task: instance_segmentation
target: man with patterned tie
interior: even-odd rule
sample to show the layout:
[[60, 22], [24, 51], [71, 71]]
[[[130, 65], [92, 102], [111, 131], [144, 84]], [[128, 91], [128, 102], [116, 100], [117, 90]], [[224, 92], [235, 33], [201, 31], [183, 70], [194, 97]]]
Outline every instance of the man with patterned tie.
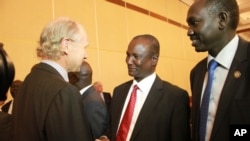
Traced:
[[[250, 43], [241, 38], [235, 33], [239, 22], [239, 9], [236, 0], [197, 0], [191, 6], [187, 14], [187, 22], [189, 26], [187, 34], [192, 42], [192, 44], [197, 52], [208, 52], [208, 57], [200, 61], [191, 71], [190, 76], [192, 96], [192, 135], [193, 141], [230, 141], [230, 125], [250, 125], [250, 92], [249, 94], [250, 86], [250, 69]], [[206, 109], [204, 102], [207, 95], [206, 87], [207, 79], [210, 79], [208, 65], [211, 60], [217, 62], [218, 66], [214, 70], [213, 80], [210, 90]]]
[[[189, 104], [189, 97], [186, 91], [161, 79], [155, 72], [155, 71], [159, 56], [160, 46], [158, 40], [153, 36], [148, 34], [135, 36], [128, 46], [126, 60], [129, 75], [135, 78], [134, 80], [130, 80], [116, 87], [113, 92], [113, 96], [111, 104], [111, 136], [109, 136], [111, 141], [190, 141], [189, 113], [190, 111]], [[134, 96], [132, 95], [135, 94], [134, 106], [129, 127], [123, 126], [123, 121], [127, 114], [126, 109], [131, 103], [129, 98]], [[136, 84], [137, 88], [132, 92]], [[122, 132], [122, 128], [128, 130]], [[121, 136], [126, 137], [121, 139]]]

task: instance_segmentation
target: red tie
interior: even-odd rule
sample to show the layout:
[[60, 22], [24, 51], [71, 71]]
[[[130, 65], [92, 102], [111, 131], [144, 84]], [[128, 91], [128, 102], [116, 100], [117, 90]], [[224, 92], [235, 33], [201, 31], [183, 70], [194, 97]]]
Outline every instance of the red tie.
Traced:
[[122, 121], [121, 121], [119, 129], [116, 137], [116, 141], [126, 141], [127, 136], [129, 129], [132, 117], [133, 114], [136, 101], [136, 92], [138, 88], [138, 87], [139, 86], [135, 85], [131, 94], [129, 102], [127, 106], [127, 108], [124, 114]]

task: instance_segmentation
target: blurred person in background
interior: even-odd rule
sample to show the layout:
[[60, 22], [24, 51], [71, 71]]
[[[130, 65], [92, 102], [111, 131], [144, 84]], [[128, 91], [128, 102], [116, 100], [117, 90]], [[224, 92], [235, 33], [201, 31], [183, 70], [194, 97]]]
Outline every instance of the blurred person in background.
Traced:
[[[7, 98], [7, 94], [9, 87], [11, 84], [14, 78], [15, 74], [15, 70], [13, 62], [10, 60], [7, 54], [3, 48], [3, 44], [1, 42], [0, 45], [0, 106], [2, 106], [6, 100]], [[0, 141], [12, 141], [13, 137], [12, 130], [13, 132], [13, 126], [12, 115], [9, 114], [4, 112], [0, 111]]]
[[110, 93], [108, 92], [104, 92], [103, 89], [103, 84], [99, 81], [95, 81], [93, 85], [96, 90], [96, 92], [97, 90], [104, 101], [108, 109], [110, 109], [111, 100], [112, 98]]
[[83, 61], [79, 72], [69, 72], [69, 78], [71, 83], [77, 87], [80, 92], [84, 106], [85, 110], [85, 114], [87, 117], [91, 127], [93, 135], [93, 139], [91, 140], [94, 140], [98, 138], [102, 135], [103, 135], [107, 128], [109, 124], [110, 116], [107, 108], [99, 93], [97, 92], [92, 84], [92, 76], [93, 72], [91, 67], [89, 63], [85, 61]]

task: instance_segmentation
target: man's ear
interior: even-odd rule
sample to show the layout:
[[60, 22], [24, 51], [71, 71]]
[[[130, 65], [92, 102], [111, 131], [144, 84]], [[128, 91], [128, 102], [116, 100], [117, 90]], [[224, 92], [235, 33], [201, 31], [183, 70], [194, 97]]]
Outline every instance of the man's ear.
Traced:
[[224, 11], [223, 11], [221, 12], [220, 12], [218, 16], [219, 20], [219, 29], [221, 30], [225, 29], [225, 28], [229, 23], [229, 19], [230, 21], [228, 13]]
[[157, 64], [159, 55], [157, 54], [156, 54], [152, 56], [152, 65], [156, 66]]
[[69, 41], [71, 40], [67, 39], [63, 39], [61, 42], [62, 51], [64, 55], [68, 55]]

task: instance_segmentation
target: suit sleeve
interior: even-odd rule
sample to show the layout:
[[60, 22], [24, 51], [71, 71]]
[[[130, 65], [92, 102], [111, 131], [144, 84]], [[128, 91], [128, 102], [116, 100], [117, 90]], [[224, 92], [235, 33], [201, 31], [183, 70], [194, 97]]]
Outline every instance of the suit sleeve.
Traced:
[[47, 133], [45, 133], [48, 137], [49, 138], [53, 140], [68, 141], [70, 140], [75, 141], [85, 141], [92, 140], [92, 134], [88, 123], [84, 114], [83, 106], [79, 92], [75, 89], [69, 86], [67, 86], [58, 92], [58, 93], [54, 98], [49, 107], [46, 120], [45, 123]]
[[107, 108], [103, 101], [93, 101], [91, 102], [90, 102], [85, 105], [85, 109], [88, 117], [93, 134], [94, 139], [98, 138], [102, 135], [103, 135], [108, 125], [109, 121], [109, 116]]
[[186, 91], [182, 91], [182, 93], [179, 93], [181, 94], [177, 96], [177, 100], [174, 107], [175, 107], [173, 113], [172, 122], [173, 120], [171, 127], [172, 140], [175, 141], [187, 141], [191, 140], [190, 137], [190, 115], [189, 98], [188, 94]]

